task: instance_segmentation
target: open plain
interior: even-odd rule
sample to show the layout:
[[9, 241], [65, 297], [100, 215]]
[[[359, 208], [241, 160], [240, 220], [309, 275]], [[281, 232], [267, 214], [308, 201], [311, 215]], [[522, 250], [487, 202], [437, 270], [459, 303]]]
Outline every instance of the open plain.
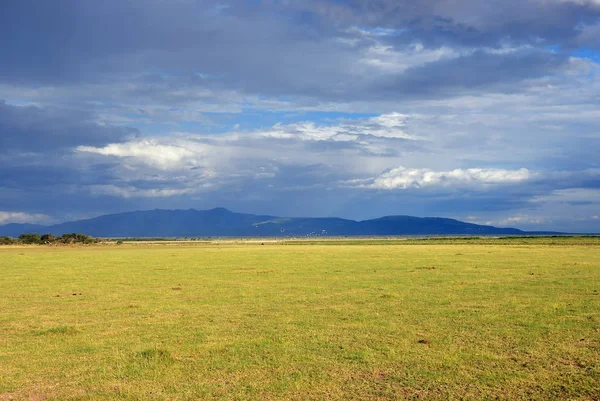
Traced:
[[0, 400], [354, 400], [445, 399], [600, 400], [600, 242], [597, 238], [531, 239], [418, 240], [384, 240], [329, 241], [132, 243], [85, 246], [12, 246], [0, 248]]

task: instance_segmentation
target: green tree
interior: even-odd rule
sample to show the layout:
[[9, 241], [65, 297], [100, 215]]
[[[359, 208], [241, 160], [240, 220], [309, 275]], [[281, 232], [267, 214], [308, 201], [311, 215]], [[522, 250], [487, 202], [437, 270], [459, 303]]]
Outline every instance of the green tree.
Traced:
[[26, 233], [19, 236], [19, 242], [23, 243], [24, 244], [37, 244], [41, 243], [41, 238], [39, 234], [30, 233]]
[[51, 243], [55, 241], [56, 239], [56, 237], [54, 235], [50, 234], [45, 234], [41, 236], [40, 239], [42, 243]]
[[1, 238], [0, 236], [0, 245], [11, 245], [15, 243], [14, 239], [11, 237], [2, 236]]

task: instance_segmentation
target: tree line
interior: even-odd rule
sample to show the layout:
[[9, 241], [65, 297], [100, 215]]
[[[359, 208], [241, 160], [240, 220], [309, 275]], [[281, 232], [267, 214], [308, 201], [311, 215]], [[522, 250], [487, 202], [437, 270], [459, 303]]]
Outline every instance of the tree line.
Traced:
[[45, 244], [49, 245], [56, 244], [92, 244], [100, 242], [101, 240], [84, 234], [76, 233], [64, 234], [61, 236], [55, 236], [51, 234], [45, 234], [41, 235], [33, 233], [21, 234], [18, 238], [6, 237], [7, 236], [0, 237], [0, 245], [27, 244], [37, 244], [41, 245]]

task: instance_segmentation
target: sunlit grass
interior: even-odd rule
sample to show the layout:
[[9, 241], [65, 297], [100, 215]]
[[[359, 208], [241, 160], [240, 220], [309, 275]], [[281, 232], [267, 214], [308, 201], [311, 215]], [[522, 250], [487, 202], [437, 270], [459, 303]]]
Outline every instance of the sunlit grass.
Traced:
[[568, 246], [526, 243], [515, 245], [376, 245], [358, 244], [269, 245], [139, 245], [50, 248], [46, 247], [0, 248], [0, 399], [85, 400], [114, 399], [144, 400], [235, 399], [354, 400], [377, 399], [599, 399], [600, 363], [600, 246], [570, 242]]

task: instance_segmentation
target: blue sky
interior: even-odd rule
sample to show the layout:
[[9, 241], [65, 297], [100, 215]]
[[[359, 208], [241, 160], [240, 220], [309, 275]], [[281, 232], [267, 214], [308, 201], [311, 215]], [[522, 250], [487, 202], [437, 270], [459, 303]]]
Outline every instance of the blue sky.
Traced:
[[231, 1], [157, 0], [104, 2], [7, 0], [0, 5], [0, 222], [50, 223], [130, 210], [227, 207], [234, 211], [292, 216], [334, 216], [362, 219], [394, 214], [450, 217], [473, 222], [533, 230], [600, 231], [600, 0], [410, 1], [406, 0], [344, 1], [299, 0]]

